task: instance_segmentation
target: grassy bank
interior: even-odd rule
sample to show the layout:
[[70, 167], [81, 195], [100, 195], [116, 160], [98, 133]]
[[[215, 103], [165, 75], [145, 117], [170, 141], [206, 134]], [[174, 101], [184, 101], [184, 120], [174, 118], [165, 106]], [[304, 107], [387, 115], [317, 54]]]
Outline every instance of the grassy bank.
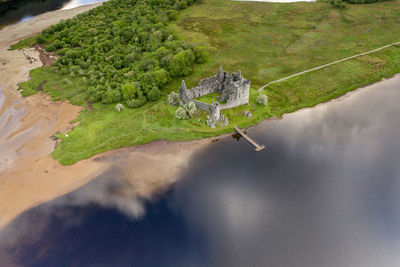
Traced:
[[[395, 42], [400, 40], [400, 35], [397, 30], [400, 26], [400, 1], [385, 2], [368, 5], [350, 5], [344, 10], [333, 9], [329, 4], [319, 3], [303, 3], [279, 4], [252, 2], [237, 2], [226, 0], [205, 0], [203, 4], [193, 6], [181, 12], [178, 19], [169, 27], [182, 39], [197, 45], [206, 45], [211, 51], [212, 57], [207, 63], [195, 66], [192, 73], [185, 78], [189, 87], [196, 85], [200, 79], [215, 74], [220, 64], [229, 72], [241, 70], [244, 76], [252, 81], [251, 100], [249, 105], [239, 107], [233, 110], [223, 111], [230, 119], [230, 126], [213, 129], [205, 125], [205, 114], [200, 115], [200, 119], [179, 120], [174, 117], [175, 108], [165, 103], [168, 92], [179, 89], [180, 79], [175, 79], [162, 90], [162, 96], [159, 102], [150, 102], [139, 108], [133, 109], [125, 109], [121, 112], [114, 111], [114, 105], [95, 104], [87, 107], [86, 111], [79, 117], [81, 124], [70, 132], [67, 137], [63, 134], [57, 135], [62, 141], [52, 155], [63, 164], [71, 164], [80, 160], [111, 149], [150, 142], [158, 139], [177, 140], [188, 140], [213, 136], [232, 131], [234, 125], [241, 127], [250, 126], [262, 120], [323, 102], [365, 85], [400, 72], [400, 47], [394, 47], [293, 78], [264, 89], [270, 100], [266, 108], [255, 104], [258, 88], [268, 82], [320, 65]], [[79, 92], [80, 78], [68, 78], [44, 68], [31, 71], [32, 80], [20, 85], [26, 95], [40, 88], [57, 99], [71, 99], [74, 104], [87, 105], [85, 100]], [[244, 109], [253, 112], [253, 116], [250, 120], [243, 113]]]

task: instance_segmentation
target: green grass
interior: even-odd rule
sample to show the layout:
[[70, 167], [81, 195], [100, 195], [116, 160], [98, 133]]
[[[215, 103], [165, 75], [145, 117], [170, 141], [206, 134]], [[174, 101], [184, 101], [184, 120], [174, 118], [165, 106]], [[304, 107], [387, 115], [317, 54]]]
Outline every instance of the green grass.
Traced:
[[364, 5], [347, 5], [347, 9], [343, 10], [334, 9], [328, 3], [291, 3], [287, 4], [277, 3], [247, 2], [239, 2], [227, 0], [204, 0], [205, 4], [196, 5], [182, 12], [176, 22], [171, 26], [181, 38], [195, 44], [207, 45], [212, 51], [212, 59], [205, 64], [195, 66], [194, 73], [186, 78], [188, 84], [195, 84], [203, 77], [214, 75], [221, 64], [226, 71], [232, 72], [240, 69], [246, 78], [250, 79], [253, 87], [259, 87], [271, 81], [308, 69], [391, 43], [400, 41], [400, 32], [396, 30], [400, 28], [400, 0]]
[[378, 52], [373, 54], [354, 59], [316, 71], [304, 74], [270, 86], [265, 89], [266, 94], [269, 95], [271, 111], [278, 116], [280, 116], [285, 113], [292, 112], [301, 108], [314, 106], [319, 103], [324, 102], [365, 85], [379, 81], [384, 77], [390, 77], [400, 72], [400, 46], [396, 46]]
[[196, 100], [211, 104], [214, 99], [214, 101], [218, 101], [217, 98], [221, 96], [220, 93], [216, 92], [212, 93], [196, 98]]
[[[227, 0], [204, 0], [204, 4], [196, 5], [182, 12], [175, 23], [170, 26], [180, 37], [192, 43], [205, 45], [210, 48], [212, 56], [209, 62], [195, 66], [191, 75], [184, 77], [189, 88], [196, 85], [200, 79], [214, 75], [220, 65], [229, 72], [241, 70], [244, 76], [251, 80], [251, 88], [250, 104], [222, 112], [231, 119], [229, 126], [212, 129], [205, 124], [206, 113], [201, 114], [200, 120], [177, 120], [174, 115], [176, 107], [167, 105], [165, 100], [168, 92], [177, 91], [182, 79], [173, 80], [165, 89], [160, 102], [151, 102], [137, 109], [125, 109], [119, 113], [114, 110], [114, 105], [95, 104], [78, 118], [82, 123], [70, 132], [68, 137], [58, 135], [63, 140], [52, 155], [63, 164], [72, 164], [80, 160], [111, 149], [146, 143], [159, 139], [178, 141], [214, 136], [232, 131], [233, 126], [247, 127], [267, 118], [280, 117], [283, 113], [291, 112], [304, 107], [310, 107], [333, 98], [360, 87], [400, 72], [400, 47], [394, 47], [299, 76], [267, 87], [264, 92], [269, 96], [269, 104], [265, 107], [256, 104], [257, 88], [269, 82], [320, 65], [379, 47], [400, 40], [400, 0], [366, 5], [347, 5], [347, 10], [338, 10], [325, 3], [302, 3], [280, 4], [253, 2], [238, 2]], [[43, 91], [48, 92], [55, 100], [71, 99], [74, 104], [87, 105], [81, 93], [86, 87], [83, 79], [66, 77], [51, 72], [51, 68], [35, 69], [31, 72], [32, 80], [22, 84], [23, 94], [28, 95], [36, 92], [40, 84], [46, 80], [42, 87]], [[250, 119], [243, 115], [245, 110], [251, 111], [254, 116]], [[210, 101], [214, 95], [202, 97], [202, 101]]]
[[50, 68], [39, 68], [33, 69], [30, 73], [31, 79], [25, 82], [19, 84], [19, 90], [23, 96], [28, 96], [37, 93], [40, 87], [42, 91], [51, 95], [54, 101], [64, 100], [68, 99], [72, 104], [84, 106], [87, 103], [85, 97], [84, 90], [86, 90], [86, 85], [82, 78], [72, 78], [67, 75], [61, 75], [61, 74], [52, 72]]
[[9, 50], [16, 50], [28, 47], [35, 44], [36, 42], [36, 35], [35, 35], [20, 41], [10, 46]]
[[177, 120], [174, 115], [177, 108], [169, 105], [165, 102], [166, 96], [164, 96], [163, 101], [148, 103], [144, 106], [136, 109], [124, 109], [120, 112], [116, 112], [113, 105], [105, 105], [97, 104], [93, 105], [93, 110], [85, 113], [80, 117], [81, 124], [68, 133], [68, 137], [61, 135], [57, 136], [62, 140], [52, 155], [63, 164], [71, 164], [75, 162], [102, 152], [117, 148], [146, 143], [159, 139], [163, 139], [173, 141], [190, 140], [213, 136], [225, 133], [230, 132], [233, 125], [245, 126], [249, 122], [243, 111], [248, 110], [260, 116], [257, 121], [266, 116], [270, 116], [269, 108], [267, 108], [252, 104], [239, 107], [234, 110], [234, 115], [231, 122], [231, 126], [212, 129], [205, 124], [206, 116], [204, 112], [200, 117], [201, 121], [198, 123], [198, 118], [187, 120]]

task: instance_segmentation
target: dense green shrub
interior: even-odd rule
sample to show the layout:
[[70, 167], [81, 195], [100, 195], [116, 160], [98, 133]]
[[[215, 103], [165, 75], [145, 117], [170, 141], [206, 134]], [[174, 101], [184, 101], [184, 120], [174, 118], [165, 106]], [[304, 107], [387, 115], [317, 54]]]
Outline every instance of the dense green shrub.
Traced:
[[177, 105], [179, 102], [179, 95], [177, 93], [173, 92], [172, 92], [168, 95], [167, 102], [168, 104], [173, 105]]
[[194, 54], [192, 50], [184, 50], [180, 52], [173, 56], [170, 68], [170, 72], [173, 77], [176, 77], [188, 75], [191, 71], [191, 68], [194, 62], [195, 58]]
[[189, 115], [188, 115], [186, 110], [182, 107], [178, 107], [178, 108], [175, 113], [176, 118], [180, 119], [181, 120], [188, 119], [189, 117]]
[[208, 61], [210, 56], [209, 52], [207, 47], [201, 46], [197, 46], [192, 50], [194, 51], [195, 59], [196, 63], [204, 63]]
[[352, 4], [365, 4], [378, 2], [389, 1], [387, 0], [343, 0], [345, 1]]
[[256, 100], [258, 104], [265, 106], [267, 105], [268, 101], [268, 96], [264, 94], [260, 94], [258, 95]]
[[148, 93], [147, 96], [150, 101], [155, 101], [159, 99], [161, 94], [160, 93], [160, 92], [157, 87], [153, 87]]
[[330, 2], [331, 6], [335, 8], [342, 9], [346, 8], [345, 2], [342, 0], [330, 0]]
[[181, 120], [192, 118], [196, 117], [199, 113], [199, 112], [194, 102], [190, 102], [187, 104], [183, 104], [182, 102], [180, 108], [179, 106], [175, 113], [176, 118], [180, 119]]
[[346, 2], [352, 4], [369, 4], [379, 2], [390, 1], [394, 1], [392, 0], [317, 0], [318, 2], [329, 3], [335, 8], [343, 8], [347, 7], [345, 5]]
[[124, 109], [124, 106], [120, 103], [119, 103], [115, 105], [115, 108], [114, 106], [115, 111], [120, 112]]
[[72, 77], [85, 77], [87, 98], [91, 102], [113, 103], [124, 102], [131, 108], [141, 106], [149, 100], [154, 101], [158, 100], [161, 94], [160, 90], [173, 78], [188, 75], [191, 71], [194, 63], [203, 63], [207, 61], [209, 56], [208, 50], [201, 46], [193, 48], [184, 42], [179, 40], [168, 28], [168, 22], [176, 18], [179, 10], [183, 9], [193, 4], [196, 0], [110, 0], [102, 5], [85, 13], [79, 15], [72, 19], [65, 20], [44, 30], [36, 40], [39, 44], [48, 41], [45, 51], [55, 51], [60, 56], [54, 64], [56, 70], [63, 74], [68, 74]]
[[40, 34], [36, 36], [36, 43], [41, 44], [46, 42], [46, 38], [41, 34]]
[[129, 100], [127, 102], [128, 107], [133, 108], [139, 107], [146, 103], [146, 98], [142, 97], [141, 98]]
[[45, 49], [47, 52], [52, 52], [56, 50], [56, 47], [52, 44], [48, 45], [47, 45]]

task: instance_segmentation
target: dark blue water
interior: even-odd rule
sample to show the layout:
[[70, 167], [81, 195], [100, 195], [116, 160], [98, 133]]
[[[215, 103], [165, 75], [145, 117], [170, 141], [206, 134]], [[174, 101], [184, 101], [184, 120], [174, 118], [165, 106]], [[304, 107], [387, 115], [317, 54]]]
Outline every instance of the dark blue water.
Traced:
[[0, 1], [0, 29], [6, 26], [23, 22], [28, 20], [36, 16], [47, 12], [56, 10], [61, 9], [68, 9], [76, 7], [105, 1], [106, 0], [10, 0], [6, 1]]
[[[27, 266], [128, 266], [133, 263], [137, 266], [175, 266], [179, 263], [186, 267], [185, 257], [196, 266], [205, 266], [204, 254], [201, 250], [201, 238], [187, 230], [186, 225], [182, 217], [168, 209], [166, 201], [151, 205], [145, 205], [148, 212], [145, 219], [134, 221], [113, 209], [107, 208], [101, 208], [95, 205], [90, 205], [82, 207], [63, 207], [63, 211], [75, 218], [80, 218], [79, 226], [65, 226], [65, 221], [57, 216], [53, 217], [46, 227], [45, 237], [32, 244], [21, 245], [17, 250], [9, 250], [10, 255], [18, 259], [17, 263]], [[33, 215], [40, 221], [43, 215]], [[177, 249], [182, 257], [176, 255]]]
[[[109, 180], [107, 175], [103, 175], [83, 188], [47, 204], [42, 205], [23, 214], [9, 227], [0, 234], [2, 241], [0, 255], [1, 262], [0, 266], [11, 266], [15, 263], [19, 266], [132, 266], [133, 262], [137, 266], [174, 266], [178, 263], [182, 266], [206, 266], [205, 240], [198, 231], [193, 231], [180, 213], [172, 208], [167, 200], [172, 192], [163, 194], [163, 197], [152, 202], [142, 202], [146, 212], [146, 216], [135, 218], [128, 216], [116, 208], [118, 200], [139, 202], [139, 199], [120, 199], [110, 200], [116, 187], [114, 182]], [[107, 192], [102, 192], [103, 196], [109, 199], [111, 206], [97, 204], [90, 198], [86, 199], [87, 190], [96, 190], [104, 185]]]
[[268, 148], [258, 154], [244, 141], [225, 138], [198, 154], [190, 163], [190, 168], [178, 183], [166, 193], [154, 196], [152, 201], [130, 197], [119, 193], [126, 185], [118, 165], [77, 191], [24, 213], [0, 233], [0, 258], [5, 265], [34, 266], [259, 266], [282, 267], [400, 267], [400, 131], [400, 78], [395, 78], [365, 89], [340, 101], [289, 115], [282, 120], [270, 121], [247, 132]]

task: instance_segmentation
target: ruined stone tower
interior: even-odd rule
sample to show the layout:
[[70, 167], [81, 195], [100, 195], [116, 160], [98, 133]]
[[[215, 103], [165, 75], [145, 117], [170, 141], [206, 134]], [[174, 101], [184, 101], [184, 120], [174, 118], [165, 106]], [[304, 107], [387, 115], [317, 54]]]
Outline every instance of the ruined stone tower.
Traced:
[[[179, 89], [179, 94], [180, 100], [186, 103], [193, 101], [196, 105], [198, 109], [209, 111], [213, 120], [217, 121], [220, 117], [220, 110], [231, 108], [249, 103], [250, 81], [244, 78], [240, 72], [229, 74], [220, 67], [216, 75], [205, 79], [202, 79], [197, 86], [191, 89], [187, 89], [184, 80]], [[221, 95], [216, 103], [208, 104], [194, 99], [214, 92], [219, 92]]]

